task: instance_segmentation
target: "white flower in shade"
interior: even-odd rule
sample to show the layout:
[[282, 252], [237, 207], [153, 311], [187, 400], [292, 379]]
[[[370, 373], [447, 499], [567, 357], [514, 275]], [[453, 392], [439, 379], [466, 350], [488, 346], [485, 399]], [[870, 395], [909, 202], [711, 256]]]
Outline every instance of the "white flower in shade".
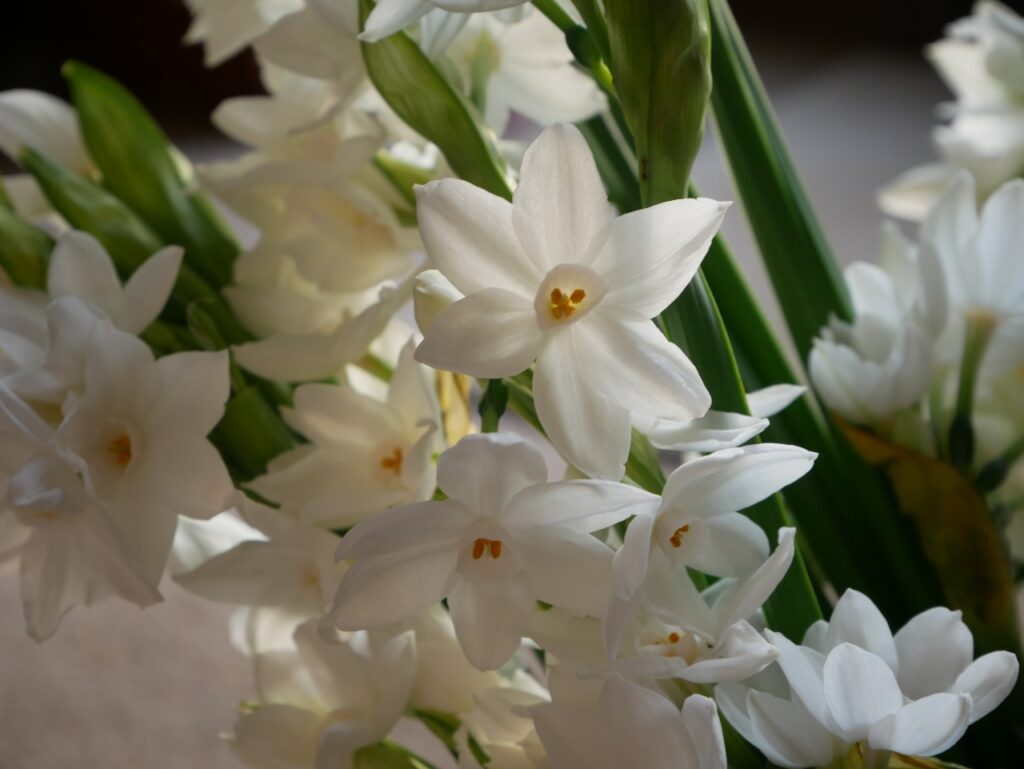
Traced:
[[603, 615], [610, 585], [611, 549], [589, 533], [626, 519], [638, 505], [649, 504], [652, 495], [626, 485], [600, 481], [547, 482], [547, 469], [542, 455], [522, 439], [508, 434], [469, 435], [439, 457], [438, 486], [449, 498], [444, 501], [429, 501], [383, 511], [357, 524], [343, 539], [337, 556], [354, 561], [338, 589], [331, 616], [341, 630], [369, 628], [406, 619], [446, 598], [458, 639], [470, 662], [482, 670], [499, 667], [515, 652], [538, 599], [591, 617]]
[[1005, 4], [983, 1], [975, 5], [973, 15], [949, 25], [945, 39], [928, 47], [927, 55], [957, 98], [945, 111], [952, 116], [951, 123], [934, 129], [933, 140], [943, 160], [911, 169], [884, 187], [879, 194], [879, 204], [890, 215], [920, 221], [925, 217], [952, 177], [960, 170], [968, 170], [976, 180], [978, 196], [983, 200], [1005, 182], [1024, 172], [1024, 20]]
[[724, 577], [747, 575], [759, 568], [769, 554], [768, 540], [762, 529], [748, 517], [738, 512], [770, 496], [807, 473], [812, 467], [816, 455], [801, 448], [779, 444], [760, 444], [746, 447], [726, 449], [687, 462], [671, 474], [666, 483], [661, 500], [638, 511], [627, 530], [622, 547], [616, 552], [613, 587], [618, 598], [629, 599], [644, 584], [652, 554], [656, 551], [673, 563], [679, 563], [712, 575]]
[[968, 174], [958, 174], [946, 189], [921, 228], [922, 259], [930, 260], [943, 273], [948, 294], [949, 325], [939, 344], [945, 347], [947, 355], [958, 358], [962, 351], [965, 328], [969, 324], [988, 326], [992, 335], [983, 363], [987, 371], [997, 375], [1024, 362], [1024, 270], [1019, 269], [1024, 256], [1024, 180], [1010, 181], [993, 193], [978, 212], [973, 181]]
[[851, 324], [833, 318], [814, 341], [808, 364], [810, 377], [820, 396], [829, 408], [852, 422], [884, 427], [899, 412], [916, 404], [926, 392], [931, 381], [934, 361], [931, 335], [901, 297], [906, 297], [909, 293], [880, 267], [859, 261], [847, 267], [844, 276], [854, 305], [855, 319]]
[[185, 41], [192, 44], [203, 43], [205, 48], [205, 62], [208, 67], [217, 66], [241, 51], [273, 25], [278, 19], [303, 7], [303, 0], [185, 0], [194, 17], [193, 21], [186, 34]]
[[596, 702], [561, 704], [556, 694], [554, 702], [533, 706], [531, 713], [550, 765], [562, 769], [620, 769], [627, 766], [637, 769], [664, 769], [669, 766], [684, 769], [725, 769], [727, 764], [723, 737], [714, 701], [701, 695], [686, 697], [681, 710], [661, 694], [614, 676], [604, 683]]
[[668, 450], [709, 452], [739, 446], [764, 431], [769, 425], [768, 417], [778, 413], [804, 394], [806, 390], [802, 385], [780, 384], [746, 394], [750, 415], [710, 410], [703, 417], [683, 422], [652, 418], [634, 414], [633, 426], [646, 435], [655, 447]]
[[142, 607], [161, 600], [155, 586], [136, 566], [133, 549], [107, 508], [91, 496], [79, 472], [77, 458], [57, 446], [51, 427], [0, 381], [0, 480], [5, 494], [0, 500], [0, 565], [17, 563], [20, 574], [20, 590], [28, 635], [39, 642], [54, 635], [63, 616], [77, 605], [89, 605], [112, 594]]
[[366, 42], [376, 42], [399, 31], [428, 14], [439, 9], [458, 14], [465, 14], [498, 10], [521, 5], [528, 0], [380, 0], [367, 19], [363, 31], [359, 37]]
[[[0, 151], [17, 163], [22, 148], [31, 148], [72, 171], [89, 176], [95, 175], [96, 170], [84, 146], [74, 109], [61, 99], [40, 91], [17, 89], [0, 92]], [[43, 219], [53, 214], [52, 207], [34, 179], [28, 173], [4, 176], [3, 183], [16, 209], [21, 215], [34, 219]]]
[[433, 390], [432, 373], [413, 359], [411, 341], [402, 352], [384, 402], [348, 387], [324, 384], [307, 384], [295, 390], [294, 407], [283, 412], [287, 422], [311, 442], [275, 458], [264, 475], [251, 482], [250, 487], [265, 498], [281, 505], [284, 511], [308, 523], [335, 528], [348, 528], [374, 512], [398, 505], [429, 499], [435, 490], [435, 456], [443, 447], [439, 410]]
[[[548, 692], [530, 676], [522, 671], [516, 671], [515, 676], [499, 685], [478, 691], [474, 696], [473, 709], [460, 714], [462, 725], [454, 736], [459, 755], [459, 769], [481, 769], [485, 766], [495, 769], [535, 769], [537, 765], [533, 758], [544, 755], [529, 712], [531, 707], [550, 700]], [[470, 742], [471, 737], [489, 760], [482, 764], [477, 760]]]
[[538, 416], [550, 441], [571, 463], [590, 476], [620, 480], [630, 442], [630, 412], [681, 421], [705, 415], [711, 399], [692, 362], [649, 321], [675, 299], [696, 272], [723, 218], [727, 205], [706, 199], [672, 201], [615, 218], [588, 147], [575, 126], [559, 124], [544, 131], [525, 154], [521, 180], [512, 204], [461, 180], [443, 180], [418, 188], [419, 227], [433, 264], [465, 297], [438, 313], [417, 352], [417, 359], [437, 368], [488, 378], [516, 375], [537, 361], [533, 385]]
[[155, 360], [149, 348], [135, 337], [98, 322], [85, 342], [84, 388], [66, 407], [67, 413], [53, 440], [69, 454], [90, 495], [109, 509], [128, 542], [141, 571], [153, 586], [160, 579], [174, 536], [178, 515], [205, 519], [223, 510], [234, 488], [221, 457], [206, 437], [222, 416], [229, 393], [228, 361], [226, 353], [196, 352], [177, 353]]
[[794, 529], [782, 529], [776, 551], [752, 574], [744, 578], [720, 580], [701, 594], [683, 564], [673, 564], [657, 550], [652, 554], [650, 570], [643, 586], [629, 601], [613, 597], [602, 627], [596, 620], [572, 618], [554, 609], [537, 614], [529, 627], [529, 636], [580, 675], [590, 677], [617, 675], [640, 682], [663, 679], [677, 679], [695, 684], [740, 681], [765, 668], [778, 654], [749, 621], [785, 576], [794, 555]]
[[[206, 599], [243, 606], [279, 608], [295, 615], [296, 623], [322, 615], [345, 570], [333, 560], [339, 537], [330, 532], [303, 524], [272, 508], [248, 501], [243, 507], [244, 522], [250, 526], [244, 540], [205, 560], [190, 570], [175, 575], [175, 580], [187, 590]], [[231, 517], [233, 513], [229, 511], [210, 521], [197, 524], [209, 527], [220, 525], [218, 519]]]
[[515, 23], [504, 23], [492, 14], [474, 15], [447, 48], [446, 55], [455, 65], [463, 81], [463, 90], [473, 98], [488, 124], [501, 136], [506, 129], [512, 112], [520, 113], [543, 125], [584, 120], [600, 112], [605, 106], [605, 98], [592, 79], [578, 68], [566, 44], [565, 35], [543, 14], [534, 11]]
[[255, 769], [325, 769], [351, 769], [356, 751], [383, 740], [395, 725], [406, 706], [415, 671], [416, 651], [411, 632], [374, 644], [365, 633], [357, 633], [344, 644], [329, 644], [318, 636], [315, 619], [296, 628], [292, 649], [267, 652], [254, 657], [258, 701], [235, 725], [232, 742], [239, 759]]
[[[808, 760], [813, 752], [824, 751], [826, 743], [821, 737], [822, 727], [843, 745], [860, 744], [864, 750], [889, 751], [912, 756], [931, 756], [947, 750], [961, 738], [969, 724], [988, 714], [1003, 701], [1015, 685], [1019, 666], [1013, 653], [1002, 651], [989, 653], [973, 661], [973, 638], [959, 614], [938, 606], [917, 615], [893, 636], [883, 616], [866, 596], [849, 589], [838, 603], [829, 622], [818, 622], [807, 631], [802, 647], [771, 631], [765, 633], [779, 651], [778, 662], [791, 691], [791, 699], [750, 691], [744, 700], [741, 689], [726, 692], [736, 707], [722, 709], [731, 722], [737, 710], [741, 716], [734, 726], [767, 752], [786, 759], [779, 764], [790, 767], [821, 766]], [[811, 734], [817, 747], [805, 742]]]

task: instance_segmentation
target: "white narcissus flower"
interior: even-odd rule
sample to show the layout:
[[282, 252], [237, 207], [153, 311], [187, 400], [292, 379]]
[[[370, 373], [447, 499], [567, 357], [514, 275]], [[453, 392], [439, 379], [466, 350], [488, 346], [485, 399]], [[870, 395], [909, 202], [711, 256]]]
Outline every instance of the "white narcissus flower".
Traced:
[[238, 53], [272, 26], [274, 22], [286, 15], [300, 10], [303, 6], [303, 0], [184, 0], [195, 17], [185, 36], [185, 43], [204, 43], [206, 67], [214, 67]]
[[661, 694], [614, 676], [605, 683], [596, 702], [560, 704], [557, 694], [553, 702], [537, 705], [530, 710], [550, 765], [559, 769], [659, 769], [674, 767], [681, 769], [723, 769], [727, 766], [724, 741], [714, 701], [701, 695], [686, 697], [681, 710]]
[[473, 96], [487, 123], [500, 136], [506, 131], [513, 110], [545, 126], [558, 122], [577, 122], [593, 116], [605, 107], [605, 98], [593, 80], [576, 66], [574, 57], [566, 45], [565, 36], [544, 14], [533, 12], [513, 24], [504, 23], [492, 14], [475, 15], [447, 47], [446, 56], [453, 62], [462, 77], [464, 92]]
[[847, 267], [843, 273], [854, 305], [855, 318], [851, 324], [833, 318], [814, 341], [808, 364], [810, 377], [819, 395], [829, 408], [854, 423], [884, 426], [899, 412], [912, 406], [925, 394], [931, 381], [934, 361], [931, 336], [920, 321], [901, 299], [905, 292], [884, 270], [873, 264], [858, 262]]
[[272, 460], [266, 473], [248, 484], [261, 496], [282, 506], [283, 511], [313, 525], [334, 528], [348, 528], [369, 515], [393, 506], [429, 499], [435, 489], [435, 456], [443, 447], [439, 408], [432, 388], [432, 373], [413, 359], [411, 340], [400, 356], [384, 402], [348, 387], [324, 384], [306, 384], [295, 391], [294, 406], [283, 414], [291, 426], [311, 441]]
[[960, 358], [966, 326], [970, 323], [988, 325], [993, 333], [982, 363], [990, 374], [1002, 373], [1024, 362], [1024, 270], [1019, 268], [1024, 258], [1024, 179], [1007, 182], [990, 196], [978, 212], [973, 181], [968, 174], [958, 174], [946, 189], [921, 228], [922, 259], [931, 260], [944, 275], [950, 309], [949, 325], [939, 343], [945, 347], [947, 357]]
[[155, 585], [138, 568], [131, 543], [124, 535], [110, 511], [90, 495], [78, 470], [76, 458], [56, 444], [52, 429], [33, 410], [0, 381], [0, 485], [5, 493], [0, 500], [0, 528], [3, 532], [0, 565], [17, 564], [20, 572], [20, 589], [27, 633], [38, 642], [53, 636], [63, 616], [77, 605], [89, 605], [111, 594], [143, 607], [161, 600]]
[[750, 574], [762, 564], [769, 554], [768, 540], [762, 529], [748, 517], [738, 512], [770, 496], [807, 473], [812, 467], [816, 455], [798, 447], [779, 444], [760, 444], [746, 447], [725, 449], [685, 463], [669, 476], [660, 501], [639, 510], [629, 525], [622, 546], [615, 554], [613, 589], [619, 598], [630, 599], [644, 583], [652, 553], [657, 551], [669, 560], [715, 576], [728, 577]]
[[600, 481], [547, 482], [547, 468], [541, 454], [521, 438], [501, 433], [468, 436], [438, 459], [438, 486], [449, 498], [444, 501], [428, 501], [387, 510], [362, 521], [344, 536], [337, 556], [354, 561], [341, 584], [330, 616], [342, 631], [374, 627], [403, 620], [446, 598], [458, 639], [470, 662], [482, 670], [500, 667], [516, 650], [538, 599], [578, 613], [599, 617], [604, 613], [610, 582], [612, 551], [589, 532], [607, 527], [631, 515], [638, 505], [650, 505], [653, 495], [623, 484]]
[[259, 702], [235, 724], [232, 743], [238, 758], [254, 769], [351, 769], [355, 752], [385, 738], [403, 714], [415, 673], [416, 651], [411, 632], [374, 644], [365, 633], [357, 633], [344, 644], [327, 644], [317, 633], [316, 620], [311, 620], [295, 630], [293, 648], [256, 655], [254, 662]]
[[946, 110], [952, 117], [950, 124], [936, 127], [932, 138], [943, 160], [911, 169], [891, 182], [879, 192], [879, 204], [890, 215], [917, 221], [924, 219], [944, 188], [958, 171], [967, 170], [975, 177], [979, 199], [983, 200], [1005, 182], [1024, 172], [1024, 19], [1003, 3], [984, 1], [975, 4], [973, 15], [955, 22], [948, 27], [945, 39], [928, 47], [928, 56], [957, 98]]
[[1004, 700], [1016, 682], [1019, 665], [1012, 652], [992, 652], [973, 661], [973, 638], [959, 614], [938, 606], [914, 617], [894, 636], [876, 606], [864, 595], [849, 589], [838, 603], [829, 622], [815, 623], [804, 637], [804, 646], [797, 646], [780, 634], [766, 631], [766, 635], [779, 651], [778, 663], [791, 690], [791, 699], [749, 690], [744, 698], [741, 687], [725, 691], [733, 706], [722, 710], [740, 731], [784, 767], [821, 766], [809, 761], [812, 750], [792, 751], [812, 734], [821, 751], [827, 746], [822, 729], [843, 746], [861, 745], [863, 750], [890, 751], [911, 756], [931, 756], [947, 750], [961, 738], [969, 724], [988, 714]]
[[590, 476], [613, 480], [622, 478], [630, 440], [630, 411], [680, 422], [705, 415], [711, 399], [696, 369], [679, 348], [667, 340], [651, 321], [674, 300], [695, 274], [723, 218], [727, 205], [706, 199], [672, 201], [615, 218], [588, 146], [576, 127], [560, 124], [545, 130], [527, 151], [512, 204], [462, 180], [443, 180], [418, 188], [418, 210], [421, 233], [433, 264], [464, 297], [436, 315], [416, 358], [434, 367], [485, 378], [517, 375], [536, 361], [533, 387], [538, 416], [550, 441], [574, 465]]
[[366, 42], [377, 42], [397, 32], [435, 10], [439, 9], [453, 13], [466, 14], [504, 9], [524, 4], [528, 0], [379, 0], [367, 19], [363, 31], [359, 37]]

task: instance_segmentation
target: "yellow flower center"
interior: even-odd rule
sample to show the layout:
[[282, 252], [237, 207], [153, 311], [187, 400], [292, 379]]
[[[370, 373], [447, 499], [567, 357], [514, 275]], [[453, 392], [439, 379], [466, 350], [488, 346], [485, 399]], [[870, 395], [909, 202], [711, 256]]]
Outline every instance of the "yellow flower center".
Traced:
[[502, 549], [502, 540], [493, 540], [485, 538], [476, 538], [473, 544], [472, 555], [473, 560], [479, 560], [488, 552], [490, 557], [496, 560], [501, 557]]
[[566, 319], [571, 317], [578, 307], [586, 298], [586, 292], [581, 288], [577, 288], [570, 293], [563, 292], [560, 288], [554, 288], [550, 294], [549, 309], [552, 317], [558, 320]]
[[118, 466], [123, 467], [127, 466], [130, 462], [132, 458], [132, 448], [131, 439], [128, 434], [121, 434], [109, 442], [107, 449], [113, 460]]
[[684, 536], [689, 532], [690, 528], [689, 524], [686, 524], [676, 529], [670, 538], [670, 542], [674, 548], [680, 548], [682, 545]]
[[393, 473], [397, 476], [401, 473], [404, 457], [403, 450], [399, 447], [395, 447], [391, 453], [381, 458], [380, 463], [381, 468], [385, 470]]

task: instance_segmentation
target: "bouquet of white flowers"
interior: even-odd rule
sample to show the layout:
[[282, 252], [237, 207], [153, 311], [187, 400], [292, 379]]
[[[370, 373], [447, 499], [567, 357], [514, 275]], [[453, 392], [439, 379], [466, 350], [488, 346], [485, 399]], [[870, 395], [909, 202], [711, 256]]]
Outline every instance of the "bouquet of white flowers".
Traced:
[[[1017, 603], [1024, 536], [1024, 18], [987, 0], [927, 52], [957, 96], [934, 135], [942, 162], [908, 171], [879, 193], [886, 222], [879, 259], [837, 270], [726, 0], [187, 0], [210, 66], [252, 46], [267, 94], [226, 100], [212, 120], [248, 150], [238, 159], [194, 167], [125, 88], [82, 62], [65, 65], [71, 103], [25, 89], [0, 93], [0, 148], [23, 169], [0, 187], [0, 566], [18, 572], [27, 633], [43, 642], [69, 610], [112, 596], [145, 607], [159, 600], [164, 573], [198, 596], [238, 606], [232, 634], [252, 660], [259, 699], [244, 703], [229, 744], [254, 769], [703, 769], [1018, 766], [1024, 745], [1024, 690], [1016, 686], [1021, 650]], [[788, 341], [769, 325], [718, 231], [724, 217], [746, 215], [784, 315]], [[711, 111], [742, 206], [700, 197], [689, 175]], [[507, 130], [513, 113], [540, 127], [527, 146]]]

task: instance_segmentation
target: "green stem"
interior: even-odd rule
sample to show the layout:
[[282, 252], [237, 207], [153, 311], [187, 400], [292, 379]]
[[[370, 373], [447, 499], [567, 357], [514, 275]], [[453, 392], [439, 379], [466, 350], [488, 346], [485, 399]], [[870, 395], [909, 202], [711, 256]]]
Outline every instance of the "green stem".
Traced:
[[610, 61], [610, 49], [607, 24], [601, 8], [596, 0], [573, 0], [574, 5], [579, 13], [587, 29], [601, 53], [602, 58], [606, 61]]
[[974, 436], [972, 417], [978, 376], [984, 356], [997, 325], [997, 319], [988, 312], [976, 312], [967, 314], [966, 328], [955, 411], [949, 434], [949, 445], [950, 455], [953, 465], [962, 471], [968, 470], [974, 458]]
[[1002, 484], [1013, 464], [1024, 456], [1024, 435], [1022, 435], [1000, 455], [986, 464], [978, 474], [977, 485], [982, 492], [989, 492], [994, 490]]

